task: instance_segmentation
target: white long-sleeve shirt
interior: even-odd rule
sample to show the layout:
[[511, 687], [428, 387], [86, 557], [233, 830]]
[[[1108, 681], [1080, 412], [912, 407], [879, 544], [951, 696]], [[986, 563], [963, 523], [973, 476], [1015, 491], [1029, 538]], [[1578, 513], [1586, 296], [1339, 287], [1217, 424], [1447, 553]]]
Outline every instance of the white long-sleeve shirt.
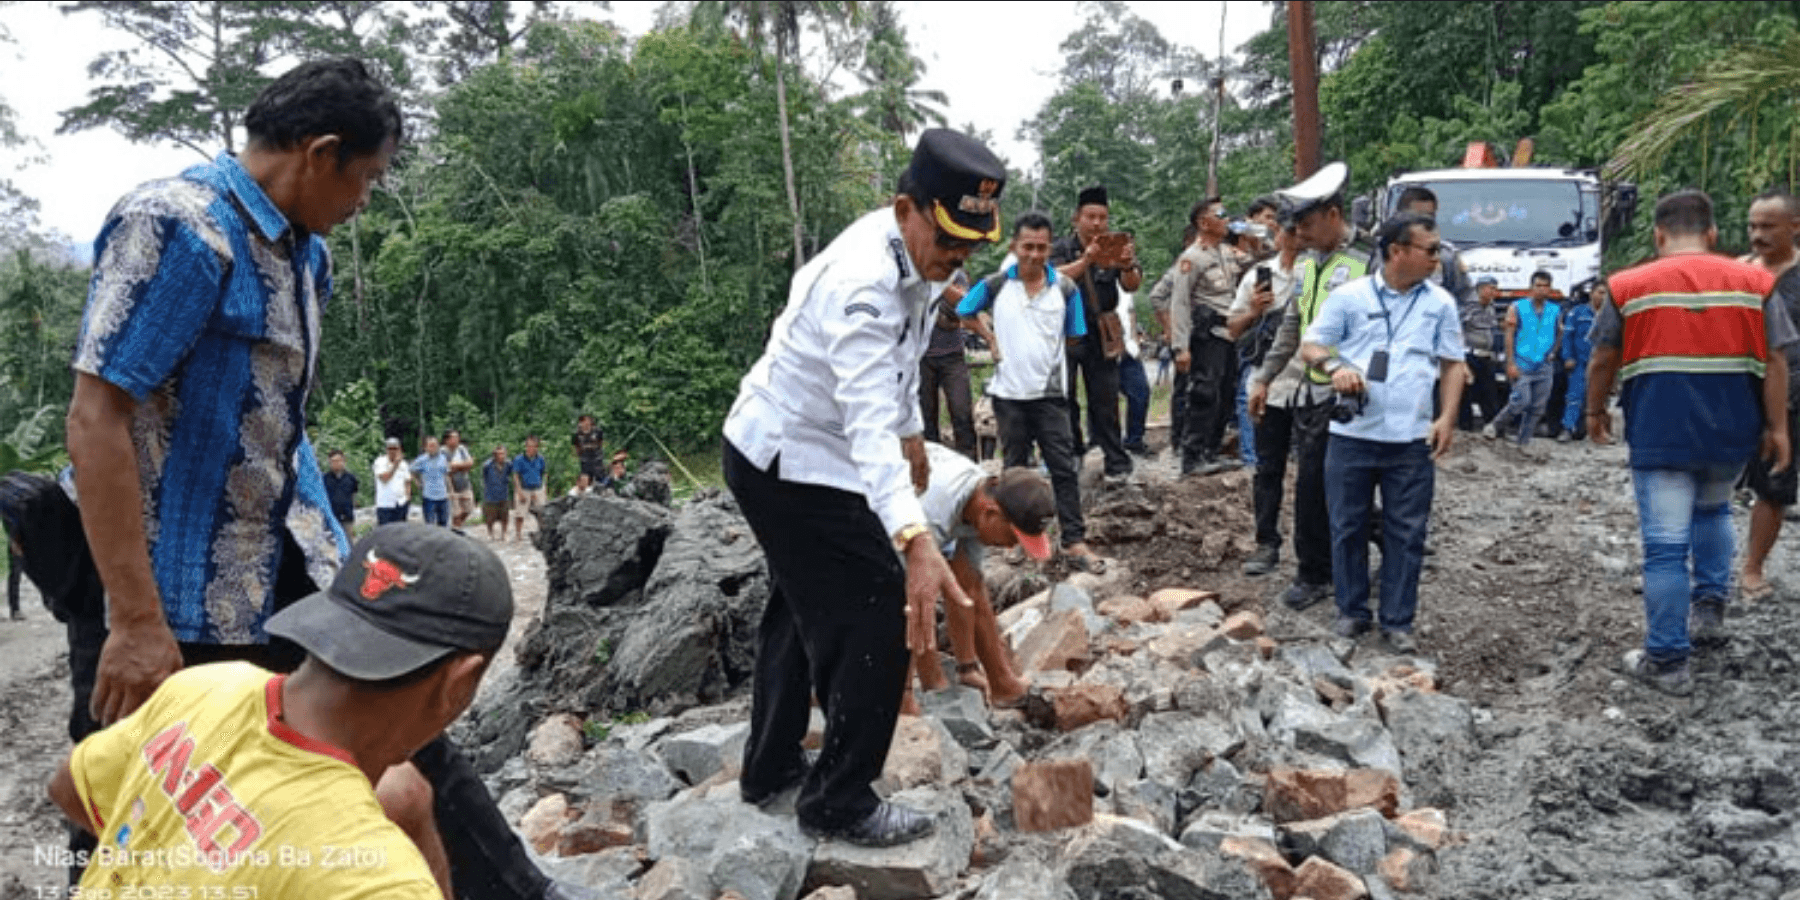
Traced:
[[775, 322], [764, 354], [745, 377], [724, 425], [724, 436], [752, 463], [764, 471], [779, 455], [780, 479], [862, 493], [889, 534], [926, 521], [899, 440], [924, 432], [918, 401], [918, 372], [931, 327], [931, 301], [944, 286], [924, 281], [908, 255], [892, 208], [883, 208], [859, 218], [795, 276], [787, 305]]

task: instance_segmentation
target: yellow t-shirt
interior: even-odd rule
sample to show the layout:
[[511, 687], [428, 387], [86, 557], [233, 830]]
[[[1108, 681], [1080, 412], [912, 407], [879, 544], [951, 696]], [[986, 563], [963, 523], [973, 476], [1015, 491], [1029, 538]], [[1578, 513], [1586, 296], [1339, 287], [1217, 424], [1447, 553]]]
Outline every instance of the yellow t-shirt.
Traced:
[[430, 898], [442, 897], [418, 848], [383, 813], [369, 781], [342, 750], [299, 734], [281, 720], [281, 685], [284, 678], [247, 663], [224, 663], [188, 668], [169, 677], [136, 713], [81, 742], [70, 759], [74, 782], [99, 834], [99, 847], [90, 855], [82, 884], [84, 898], [156, 897], [171, 900], [275, 900], [279, 898]]

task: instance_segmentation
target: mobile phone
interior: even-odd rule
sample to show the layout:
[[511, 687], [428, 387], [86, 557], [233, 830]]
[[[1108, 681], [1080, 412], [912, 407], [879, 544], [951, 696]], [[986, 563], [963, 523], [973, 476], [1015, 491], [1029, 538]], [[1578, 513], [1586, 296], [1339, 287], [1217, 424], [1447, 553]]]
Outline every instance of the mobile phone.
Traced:
[[1269, 289], [1272, 285], [1272, 272], [1271, 268], [1266, 266], [1259, 266], [1255, 269], [1256, 287], [1259, 289]]
[[1109, 232], [1096, 239], [1099, 245], [1094, 264], [1101, 268], [1118, 268], [1123, 266], [1127, 248], [1132, 244], [1132, 234], [1128, 232]]

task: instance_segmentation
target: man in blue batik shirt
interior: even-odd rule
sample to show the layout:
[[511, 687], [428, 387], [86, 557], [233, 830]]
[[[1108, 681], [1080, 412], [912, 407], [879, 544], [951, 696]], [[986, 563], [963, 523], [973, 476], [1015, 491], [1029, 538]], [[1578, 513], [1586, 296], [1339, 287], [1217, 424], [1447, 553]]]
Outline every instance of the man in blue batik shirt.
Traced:
[[[315, 377], [322, 315], [331, 290], [331, 265], [324, 235], [362, 209], [398, 147], [403, 121], [391, 95], [360, 61], [340, 59], [304, 63], [276, 79], [254, 100], [242, 119], [249, 138], [243, 150], [133, 190], [112, 209], [96, 241], [94, 275], [73, 362], [77, 380], [66, 424], [83, 524], [109, 602], [90, 709], [101, 726], [116, 722], [140, 706], [166, 677], [186, 665], [233, 659], [290, 671], [304, 655], [288, 642], [272, 643], [263, 625], [276, 609], [330, 583], [350, 547], [329, 509], [319, 465], [304, 429], [306, 399]], [[475, 895], [526, 898], [557, 895], [525, 854], [466, 760], [441, 736], [414, 755], [413, 763], [430, 783], [458, 889]]]
[[[1303, 337], [1302, 358], [1329, 374], [1338, 397], [1325, 458], [1327, 503], [1332, 535], [1332, 567], [1338, 612], [1335, 630], [1342, 637], [1356, 637], [1370, 629], [1368, 547], [1372, 500], [1377, 487], [1381, 491], [1383, 538], [1379, 621], [1387, 648], [1398, 653], [1414, 653], [1413, 626], [1435, 475], [1434, 461], [1451, 447], [1465, 372], [1465, 355], [1456, 300], [1428, 278], [1437, 267], [1441, 244], [1432, 218], [1404, 213], [1385, 222], [1378, 239], [1381, 271], [1334, 289]], [[1434, 383], [1440, 392], [1439, 417], [1432, 421]]]

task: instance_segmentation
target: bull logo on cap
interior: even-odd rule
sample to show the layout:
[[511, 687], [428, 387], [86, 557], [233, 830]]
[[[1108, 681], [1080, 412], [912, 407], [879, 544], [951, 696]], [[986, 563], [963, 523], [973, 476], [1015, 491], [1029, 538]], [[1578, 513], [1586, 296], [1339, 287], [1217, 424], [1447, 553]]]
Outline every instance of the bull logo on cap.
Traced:
[[379, 599], [387, 591], [396, 588], [410, 587], [420, 579], [421, 575], [407, 575], [397, 564], [380, 558], [371, 550], [366, 554], [365, 567], [365, 578], [359, 593], [366, 600], [373, 601]]

